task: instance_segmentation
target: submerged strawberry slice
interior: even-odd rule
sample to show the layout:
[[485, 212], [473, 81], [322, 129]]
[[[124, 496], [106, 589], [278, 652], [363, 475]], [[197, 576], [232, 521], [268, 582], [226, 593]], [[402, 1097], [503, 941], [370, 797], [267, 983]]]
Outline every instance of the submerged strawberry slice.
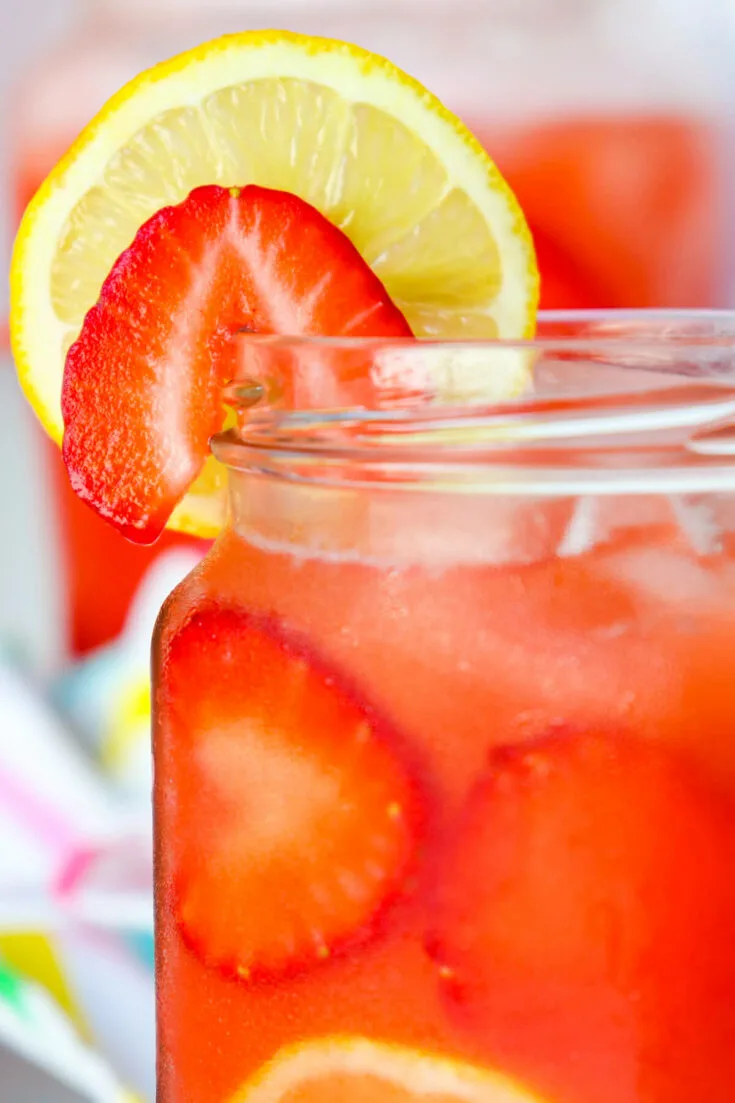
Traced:
[[412, 778], [398, 755], [393, 733], [339, 678], [273, 622], [243, 611], [210, 607], [195, 613], [173, 639], [165, 654], [157, 702], [160, 824], [170, 869], [162, 871], [183, 936], [203, 961], [239, 978], [297, 971], [328, 958], [343, 945], [369, 937], [386, 906], [405, 886], [420, 829], [418, 799]]
[[695, 1098], [727, 1103], [735, 1080], [735, 943], [731, 934], [735, 926], [735, 808], [732, 799], [706, 787], [688, 766], [660, 745], [607, 734], [578, 735], [559, 732], [522, 747], [495, 750], [471, 798], [438, 878], [436, 925], [430, 948], [441, 964], [447, 1002], [457, 1022], [480, 1045], [485, 1056], [529, 1077], [568, 1103], [686, 1103]]
[[115, 264], [66, 359], [62, 396], [65, 462], [75, 492], [130, 539], [146, 544], [156, 539], [172, 511], [202, 469], [211, 435], [222, 426], [221, 386], [232, 376], [236, 358], [232, 338], [240, 328], [267, 334], [397, 337], [411, 336], [406, 321], [348, 238], [308, 204], [296, 196], [251, 185], [242, 189], [199, 187], [182, 203], [155, 213]]

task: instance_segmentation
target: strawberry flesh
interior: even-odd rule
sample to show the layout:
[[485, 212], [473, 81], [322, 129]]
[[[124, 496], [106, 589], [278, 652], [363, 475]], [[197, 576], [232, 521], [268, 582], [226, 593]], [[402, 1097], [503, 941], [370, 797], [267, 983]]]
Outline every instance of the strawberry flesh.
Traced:
[[160, 210], [147, 221], [113, 267], [66, 358], [62, 395], [64, 427], [63, 455], [71, 482], [78, 495], [131, 540], [148, 544], [157, 538], [171, 513], [202, 469], [211, 436], [223, 426], [222, 387], [236, 371], [237, 345], [233, 335], [243, 329], [262, 334], [410, 337], [409, 327], [379, 281], [346, 236], [306, 202], [293, 195], [252, 185], [237, 190], [207, 185], [195, 190], [181, 204]]
[[345, 946], [372, 936], [389, 903], [404, 890], [421, 830], [417, 789], [389, 728], [353, 690], [275, 622], [244, 611], [211, 606], [194, 613], [173, 638], [164, 657], [156, 703], [159, 735], [158, 802], [161, 830], [167, 835], [162, 857], [178, 923], [189, 946], [205, 963], [244, 980], [297, 972], [323, 961]]
[[735, 878], [735, 805], [730, 797], [707, 787], [690, 766], [659, 745], [604, 733], [579, 735], [559, 731], [522, 747], [496, 749], [464, 812], [462, 822], [439, 873], [436, 924], [428, 947], [440, 964], [447, 1004], [457, 1024], [480, 1045], [484, 1058], [507, 1065], [555, 1097], [573, 1103], [687, 1103], [696, 1098], [721, 1103], [731, 1099], [735, 1075]]

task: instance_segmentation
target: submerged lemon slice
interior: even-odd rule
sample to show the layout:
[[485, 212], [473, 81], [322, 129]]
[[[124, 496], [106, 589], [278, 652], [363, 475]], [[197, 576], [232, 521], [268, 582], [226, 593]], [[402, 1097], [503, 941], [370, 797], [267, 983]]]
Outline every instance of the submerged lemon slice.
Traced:
[[360, 1037], [334, 1037], [302, 1043], [283, 1049], [234, 1096], [230, 1103], [420, 1103], [543, 1103], [540, 1099], [500, 1074], [458, 1061]]
[[[115, 260], [155, 210], [181, 201], [198, 185], [242, 186], [250, 182], [298, 194], [343, 230], [375, 271], [417, 335], [452, 338], [520, 338], [532, 334], [538, 295], [538, 277], [530, 235], [519, 206], [491, 160], [465, 127], [426, 90], [387, 61], [349, 44], [274, 31], [236, 34], [207, 43], [141, 74], [110, 100], [47, 179], [27, 209], [15, 245], [11, 275], [11, 338], [21, 383], [45, 429], [59, 442], [63, 433], [60, 398], [64, 359]], [[216, 470], [210, 464], [174, 513], [170, 526], [214, 536], [220, 525], [222, 487]]]

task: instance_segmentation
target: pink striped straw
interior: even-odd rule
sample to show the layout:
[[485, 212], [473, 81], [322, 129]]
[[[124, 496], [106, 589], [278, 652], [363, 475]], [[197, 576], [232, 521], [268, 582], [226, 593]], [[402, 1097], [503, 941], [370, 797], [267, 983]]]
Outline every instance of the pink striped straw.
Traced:
[[23, 823], [33, 836], [56, 851], [73, 851], [78, 846], [78, 833], [63, 816], [58, 813], [22, 782], [4, 770], [0, 770], [0, 805], [4, 806], [14, 818]]

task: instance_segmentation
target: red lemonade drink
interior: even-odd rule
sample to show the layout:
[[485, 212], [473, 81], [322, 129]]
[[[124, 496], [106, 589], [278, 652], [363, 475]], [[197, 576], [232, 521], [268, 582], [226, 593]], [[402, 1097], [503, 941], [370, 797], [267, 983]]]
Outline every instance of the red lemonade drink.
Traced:
[[717, 126], [703, 118], [644, 112], [635, 114], [586, 114], [558, 119], [542, 119], [506, 127], [474, 127], [518, 196], [534, 235], [542, 281], [541, 306], [547, 309], [705, 307], [723, 304], [726, 267], [720, 252], [721, 230], [727, 219]]
[[735, 1074], [735, 771], [732, 642], [735, 629], [734, 494], [735, 318], [722, 312], [535, 315], [540, 286], [532, 238], [517, 199], [479, 142], [426, 90], [387, 61], [348, 44], [273, 31], [218, 39], [144, 73], [109, 103], [34, 198], [17, 237], [12, 274], [12, 341], [22, 383], [41, 420], [58, 439], [71, 486], [85, 505], [135, 544], [152, 544], [170, 524], [211, 525], [220, 532], [211, 550], [164, 604], [153, 641], [155, 863], [159, 1103], [730, 1103]]
[[[252, 408], [241, 429], [217, 441], [214, 452], [230, 467], [231, 525], [195, 574], [174, 593], [160, 618], [155, 647], [161, 1082], [164, 1099], [230, 1100], [387, 1098], [392, 1053], [412, 1053], [395, 1098], [417, 1099], [430, 1055], [451, 1056], [457, 1081], [446, 1098], [506, 1099], [487, 1084], [464, 1096], [459, 1086], [465, 1065], [499, 1071], [535, 1099], [566, 1103], [679, 1103], [700, 1096], [726, 1103], [735, 1073], [732, 1057], [735, 893], [728, 872], [735, 850], [735, 757], [730, 736], [735, 698], [730, 675], [735, 608], [723, 460], [687, 453], [686, 441], [735, 391], [691, 380], [706, 326], [687, 350], [684, 319], [680, 335], [630, 324], [612, 338], [585, 323], [540, 347], [535, 401], [506, 407], [459, 406], [439, 412], [417, 394], [408, 408], [397, 397], [372, 419], [355, 406], [336, 412]], [[344, 1086], [352, 1050], [368, 1038], [375, 1086]], [[278, 376], [280, 350], [246, 350], [267, 381]], [[659, 372], [624, 367], [655, 349]], [[521, 419], [529, 445], [512, 437]], [[498, 349], [482, 349], [488, 369]], [[291, 348], [295, 361], [315, 350]]]

